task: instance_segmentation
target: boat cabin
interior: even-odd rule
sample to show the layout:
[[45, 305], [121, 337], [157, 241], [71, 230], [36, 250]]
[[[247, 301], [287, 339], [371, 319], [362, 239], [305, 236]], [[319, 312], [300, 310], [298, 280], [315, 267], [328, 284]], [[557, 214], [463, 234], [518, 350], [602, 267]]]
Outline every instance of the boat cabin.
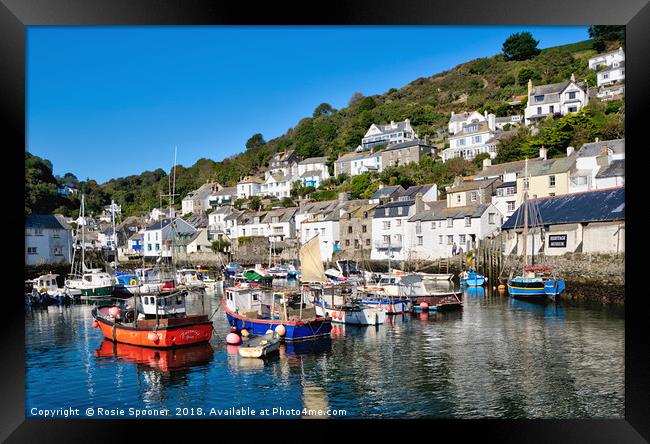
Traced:
[[190, 285], [195, 284], [201, 284], [202, 282], [200, 275], [198, 271], [193, 269], [183, 269], [177, 271], [177, 282], [180, 284]]
[[229, 310], [235, 313], [241, 313], [248, 317], [270, 317], [270, 311], [273, 299], [273, 294], [267, 290], [257, 287], [253, 287], [246, 283], [242, 283], [237, 287], [230, 287], [226, 289], [226, 304]]
[[145, 318], [155, 318], [156, 314], [160, 317], [169, 317], [182, 316], [186, 314], [185, 295], [182, 291], [177, 293], [164, 296], [146, 295], [137, 296], [137, 309], [139, 314], [143, 314]]
[[57, 280], [58, 274], [48, 274], [37, 277], [33, 281], [33, 287], [42, 292], [43, 289], [50, 292], [58, 290]]

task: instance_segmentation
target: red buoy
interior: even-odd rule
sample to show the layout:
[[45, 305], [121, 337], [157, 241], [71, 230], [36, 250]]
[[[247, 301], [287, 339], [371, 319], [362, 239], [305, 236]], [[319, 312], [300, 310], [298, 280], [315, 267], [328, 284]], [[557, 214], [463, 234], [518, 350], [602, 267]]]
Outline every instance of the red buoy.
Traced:
[[92, 327], [94, 328], [98, 328], [99, 326], [99, 322], [96, 320], [94, 320], [93, 324], [92, 322]]
[[158, 343], [160, 338], [159, 337], [156, 333], [152, 332], [149, 332], [147, 337], [148, 337], [149, 340], [155, 343]]

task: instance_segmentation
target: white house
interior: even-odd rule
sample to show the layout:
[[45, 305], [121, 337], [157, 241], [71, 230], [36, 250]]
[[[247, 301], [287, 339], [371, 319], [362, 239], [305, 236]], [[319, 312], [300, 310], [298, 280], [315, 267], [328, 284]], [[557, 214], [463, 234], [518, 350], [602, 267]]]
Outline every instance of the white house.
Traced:
[[303, 186], [312, 186], [316, 188], [325, 180], [330, 178], [329, 172], [327, 166], [327, 157], [312, 157], [304, 160], [298, 163], [298, 176], [299, 176]]
[[210, 208], [210, 199], [212, 195], [222, 189], [221, 185], [215, 182], [209, 182], [200, 186], [198, 189], [191, 192], [182, 200], [182, 213], [183, 215], [191, 213], [197, 214]]
[[598, 87], [605, 86], [610, 86], [616, 83], [624, 82], [625, 78], [625, 62], [623, 61], [621, 62], [614, 62], [613, 65], [602, 70], [597, 73], [597, 83]]
[[237, 198], [237, 186], [233, 187], [227, 187], [213, 193], [208, 197], [209, 207], [214, 209], [221, 206], [226, 205], [232, 205]]
[[212, 242], [209, 238], [208, 229], [202, 229], [196, 231], [189, 240], [186, 246], [186, 251], [188, 254], [200, 252], [211, 252]]
[[495, 122], [496, 129], [505, 130], [506, 125], [509, 125], [510, 128], [518, 127], [524, 123], [524, 115], [512, 115], [505, 117], [496, 117]]
[[625, 58], [625, 54], [621, 46], [617, 50], [603, 53], [601, 53], [589, 59], [588, 64], [589, 68], [595, 70], [601, 67], [608, 67], [612, 66], [616, 63], [624, 62]]
[[573, 193], [624, 185], [625, 139], [614, 139], [616, 140], [598, 141], [584, 144], [576, 153], [576, 163], [575, 170], [571, 172], [568, 192]]
[[45, 214], [30, 214], [25, 217], [25, 265], [34, 265], [64, 263], [69, 263], [71, 259], [72, 239], [72, 230], [61, 215]]
[[275, 153], [269, 163], [268, 169], [265, 173], [265, 180], [271, 174], [278, 175], [278, 174], [294, 176], [298, 175], [298, 170], [297, 157], [294, 150], [290, 150], [288, 151]]
[[371, 260], [384, 260], [389, 258], [392, 260], [403, 260], [408, 259], [409, 255], [408, 243], [405, 239], [407, 234], [406, 227], [406, 222], [419, 210], [421, 211], [424, 207], [424, 203], [421, 198], [415, 200], [399, 201], [386, 203], [375, 207], [372, 222], [372, 235], [373, 239], [371, 253]]
[[226, 226], [226, 222], [225, 218], [229, 215], [235, 210], [230, 206], [221, 206], [223, 207], [218, 207], [209, 214], [208, 215], [208, 227], [211, 231], [218, 232], [225, 232]]
[[575, 80], [575, 76], [572, 73], [571, 80], [564, 82], [537, 86], [533, 87], [531, 79], [528, 83], [528, 99], [527, 106], [525, 110], [525, 124], [529, 125], [544, 119], [548, 116], [557, 114], [564, 116], [578, 111], [588, 104], [589, 97], [587, 87], [583, 87], [578, 85]]
[[245, 176], [241, 181], [237, 183], [237, 198], [249, 198], [253, 196], [257, 196], [261, 194], [262, 186], [265, 182], [261, 178], [253, 176]]
[[318, 234], [319, 238], [321, 257], [325, 262], [331, 260], [334, 253], [340, 251], [340, 217], [349, 204], [357, 201], [345, 201], [346, 197], [343, 192], [337, 200], [308, 204], [299, 210], [296, 216], [296, 222], [300, 232], [300, 243], [304, 244]]
[[260, 193], [261, 195], [274, 196], [278, 198], [289, 197], [291, 196], [291, 189], [293, 183], [300, 180], [299, 176], [277, 172], [272, 174], [267, 174], [266, 180], [262, 183]]
[[361, 144], [364, 149], [373, 147], [373, 146], [382, 144], [385, 145], [399, 143], [412, 140], [417, 139], [417, 135], [411, 126], [409, 118], [399, 122], [391, 121], [390, 124], [372, 124], [362, 139], [362, 143]]
[[164, 208], [160, 209], [155, 207], [149, 214], [147, 218], [147, 222], [152, 222], [157, 221], [163, 218], [175, 217], [175, 212], [173, 208]]
[[486, 111], [482, 118], [473, 118], [467, 122], [462, 122], [462, 127], [452, 135], [449, 136], [449, 148], [443, 150], [442, 154], [443, 162], [456, 157], [461, 157], [467, 160], [471, 160], [481, 153], [486, 153], [490, 155], [490, 158], [495, 158], [497, 153], [496, 126], [496, 118], [494, 114], [488, 115]]
[[266, 211], [257, 211], [255, 212], [244, 212], [241, 216], [237, 218], [237, 235], [233, 237], [251, 237], [249, 236], [258, 237], [268, 237], [268, 224], [264, 222], [264, 218], [266, 215]]
[[244, 214], [244, 211], [235, 209], [233, 209], [232, 212], [223, 218], [225, 225], [224, 231], [227, 236], [231, 239], [237, 238], [239, 231], [239, 226], [238, 222], [240, 217]]
[[162, 219], [145, 228], [144, 239], [144, 257], [172, 257], [172, 241], [180, 235], [190, 235], [196, 232], [196, 229], [180, 218], [174, 218], [172, 224], [172, 219]]
[[370, 151], [365, 151], [346, 153], [337, 159], [334, 164], [335, 176], [337, 177], [343, 173], [353, 176], [361, 174], [369, 171], [382, 172], [382, 160], [381, 151]]
[[421, 210], [408, 219], [406, 226], [406, 238], [408, 243], [405, 248], [408, 252], [407, 258], [428, 260], [451, 256], [454, 245], [466, 252], [476, 248], [477, 241], [495, 233], [501, 226], [504, 216], [494, 204], [481, 204], [450, 208], [446, 206], [446, 201], [442, 200], [428, 204]]
[[476, 111], [456, 113], [452, 110], [450, 119], [448, 123], [448, 133], [452, 135], [462, 131], [463, 127], [475, 122], [484, 122], [488, 119], [482, 114]]
[[263, 220], [263, 222], [267, 224], [267, 236], [274, 242], [296, 237], [296, 227], [295, 216], [298, 210], [297, 206], [288, 208], [281, 208], [273, 209], [267, 212]]

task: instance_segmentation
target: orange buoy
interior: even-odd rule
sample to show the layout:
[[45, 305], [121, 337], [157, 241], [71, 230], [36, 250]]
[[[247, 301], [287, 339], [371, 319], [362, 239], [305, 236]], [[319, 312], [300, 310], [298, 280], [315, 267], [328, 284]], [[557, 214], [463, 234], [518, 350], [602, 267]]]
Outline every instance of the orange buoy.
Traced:
[[96, 319], [92, 324], [93, 329], [94, 328], [98, 328], [99, 327], [99, 323]]

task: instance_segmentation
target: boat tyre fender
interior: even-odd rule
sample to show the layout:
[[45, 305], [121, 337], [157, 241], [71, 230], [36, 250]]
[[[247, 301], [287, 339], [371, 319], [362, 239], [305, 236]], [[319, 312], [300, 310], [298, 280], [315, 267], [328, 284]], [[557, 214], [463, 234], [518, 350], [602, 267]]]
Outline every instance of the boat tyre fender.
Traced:
[[133, 286], [137, 285], [137, 283], [136, 279], [132, 278], [131, 278], [129, 282], [130, 285]]

